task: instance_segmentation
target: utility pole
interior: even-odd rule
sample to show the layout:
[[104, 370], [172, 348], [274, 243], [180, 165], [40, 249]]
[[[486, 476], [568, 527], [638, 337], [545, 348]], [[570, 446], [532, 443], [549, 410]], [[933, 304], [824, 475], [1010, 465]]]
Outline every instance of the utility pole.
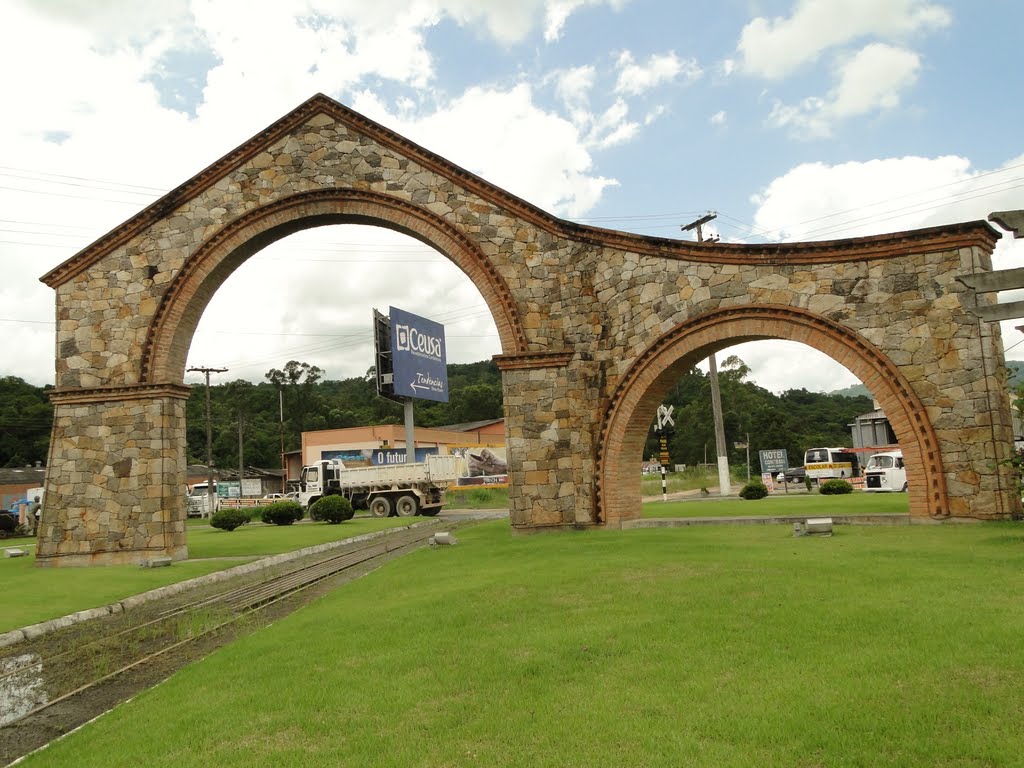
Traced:
[[207, 505], [206, 512], [208, 517], [212, 514], [214, 507], [213, 497], [214, 493], [212, 461], [212, 429], [210, 387], [210, 373], [216, 373], [225, 372], [229, 369], [222, 369], [198, 367], [188, 368], [188, 372], [199, 372], [205, 374], [206, 388], [205, 399], [207, 443]]
[[285, 457], [284, 430], [283, 399], [283, 388], [279, 390], [279, 404], [280, 420], [279, 425], [280, 447], [280, 451], [282, 466], [282, 481], [281, 493], [287, 493], [287, 463]]
[[[709, 211], [706, 215], [682, 227], [682, 231], [689, 231], [696, 230], [696, 236], [697, 242], [704, 242], [702, 230], [703, 225], [717, 218], [717, 213], [713, 211]], [[716, 236], [711, 239], [707, 242], [718, 242], [718, 237]]]
[[239, 445], [239, 499], [243, 498], [243, 484], [244, 470], [243, 447], [243, 416], [241, 411], [239, 411], [238, 433]]
[[[710, 374], [710, 379], [716, 442], [720, 495], [726, 496], [731, 494], [731, 487], [721, 405], [721, 400], [717, 366], [715, 356], [713, 353], [708, 359]], [[717, 218], [717, 213], [710, 211], [706, 215], [689, 224], [682, 227], [683, 231], [696, 230], [697, 242], [704, 242], [702, 229], [703, 225]], [[718, 241], [716, 236], [709, 242]]]
[[728, 460], [725, 438], [717, 366], [715, 356], [713, 353], [708, 359], [710, 370], [710, 377], [717, 457], [719, 479], [720, 495], [726, 496], [731, 494]]

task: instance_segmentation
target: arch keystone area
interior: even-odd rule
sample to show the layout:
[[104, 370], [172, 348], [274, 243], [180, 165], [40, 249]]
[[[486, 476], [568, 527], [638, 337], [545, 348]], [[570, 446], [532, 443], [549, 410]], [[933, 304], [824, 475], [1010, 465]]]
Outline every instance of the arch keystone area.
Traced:
[[790, 338], [816, 346], [858, 374], [882, 401], [911, 463], [912, 513], [922, 517], [999, 518], [1021, 513], [1008, 466], [1012, 441], [999, 327], [979, 321], [971, 311], [995, 300], [965, 287], [956, 277], [989, 272], [997, 232], [984, 221], [845, 240], [761, 245], [686, 242], [589, 227], [557, 218], [323, 95], [318, 94], [41, 278], [56, 293], [57, 353], [54, 426], [37, 557], [40, 566], [128, 563], [158, 554], [185, 559], [185, 359], [202, 311], [227, 277], [263, 246], [298, 230], [334, 223], [374, 224], [408, 234], [436, 248], [460, 267], [482, 294], [498, 326], [511, 480], [510, 518], [515, 529], [615, 525], [638, 511], [640, 448], [664, 384], [687, 362], [750, 337]]

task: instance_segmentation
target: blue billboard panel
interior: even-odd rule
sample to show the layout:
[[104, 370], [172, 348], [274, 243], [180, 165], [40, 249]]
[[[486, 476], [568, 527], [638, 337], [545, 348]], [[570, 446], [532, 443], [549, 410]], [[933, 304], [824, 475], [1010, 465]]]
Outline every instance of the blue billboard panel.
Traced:
[[449, 402], [445, 342], [443, 325], [395, 308], [390, 307], [390, 315], [394, 394], [403, 397], [426, 399], [441, 402]]

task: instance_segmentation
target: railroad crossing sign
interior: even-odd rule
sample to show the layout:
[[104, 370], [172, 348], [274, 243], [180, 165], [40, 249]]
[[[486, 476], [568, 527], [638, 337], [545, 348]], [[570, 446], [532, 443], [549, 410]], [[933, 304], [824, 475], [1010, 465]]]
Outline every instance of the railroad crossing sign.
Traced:
[[671, 416], [675, 406], [669, 405], [659, 405], [657, 413], [655, 431], [660, 432], [665, 431], [666, 426], [670, 426], [674, 427], [674, 421]]

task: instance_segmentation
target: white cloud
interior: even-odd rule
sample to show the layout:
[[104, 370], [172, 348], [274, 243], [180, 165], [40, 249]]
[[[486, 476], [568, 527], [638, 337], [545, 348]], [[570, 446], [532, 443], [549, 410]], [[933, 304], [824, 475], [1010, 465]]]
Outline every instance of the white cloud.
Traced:
[[682, 59], [673, 52], [662, 54], [652, 54], [645, 64], [638, 64], [630, 51], [623, 51], [618, 58], [617, 63], [619, 74], [614, 90], [617, 94], [638, 95], [680, 78], [690, 83], [702, 77], [703, 71], [694, 58]]
[[592, 161], [577, 127], [560, 116], [545, 111], [534, 104], [532, 90], [527, 84], [520, 84], [508, 90], [474, 87], [444, 108], [429, 114], [421, 114], [412, 119], [395, 116], [373, 93], [363, 92], [354, 101], [355, 109], [377, 120], [491, 182], [548, 210], [569, 217], [581, 215], [595, 204], [606, 187], [617, 182], [590, 173]]
[[[547, 42], [552, 42], [558, 40], [570, 15], [581, 7], [606, 4], [614, 10], [619, 11], [629, 0], [547, 0], [545, 14], [544, 37]], [[498, 2], [514, 5], [516, 3], [507, 3], [507, 0], [498, 0]]]
[[638, 135], [640, 128], [640, 124], [626, 119], [628, 110], [624, 102], [618, 101], [599, 118], [595, 122], [585, 140], [586, 146], [598, 149], [605, 149], [628, 142]]
[[588, 109], [590, 92], [594, 86], [596, 79], [596, 69], [591, 65], [586, 65], [555, 73], [554, 78], [556, 82], [555, 89], [556, 96], [562, 101], [574, 116], [574, 122], [589, 119]]
[[720, 110], [712, 115], [709, 119], [709, 121], [712, 125], [719, 126], [725, 125], [727, 121], [727, 114], [724, 110]]
[[867, 37], [879, 38], [884, 40], [903, 39], [915, 33], [946, 27], [952, 22], [952, 16], [944, 6], [925, 0], [798, 0], [791, 16], [768, 19], [758, 16], [744, 27], [737, 47], [742, 70], [749, 74], [771, 79], [781, 79], [803, 66], [814, 62], [825, 50]]
[[[846, 368], [828, 356], [805, 344], [786, 340], [766, 340], [737, 344], [719, 353], [717, 360], [720, 369], [726, 356], [736, 355], [753, 370], [751, 378], [760, 386], [777, 394], [794, 389], [805, 389], [809, 391], [830, 392], [860, 383], [858, 379]], [[708, 366], [702, 363], [699, 367], [706, 372]]]
[[837, 72], [837, 84], [826, 98], [808, 97], [798, 105], [786, 105], [776, 102], [769, 116], [769, 122], [777, 126], [791, 129], [795, 135], [807, 138], [825, 137], [831, 135], [835, 123], [861, 115], [895, 108], [899, 105], [901, 93], [916, 84], [920, 61], [918, 55], [910, 51], [880, 43], [874, 43], [865, 47], [840, 65]]
[[189, 19], [189, 0], [164, 0], [158, 3], [141, 3], [136, 0], [105, 0], [101, 2], [91, 2], [87, 0], [47, 0], [30, 4], [33, 12], [44, 18], [67, 28], [75, 28], [89, 35], [99, 48], [115, 48], [131, 45], [143, 45], [171, 29], [181, 29]]
[[920, 59], [917, 54], [907, 50], [879, 43], [867, 46], [841, 66], [838, 86], [835, 90], [831, 108], [832, 114], [838, 118], [850, 117], [882, 109], [890, 109], [898, 105], [900, 92], [915, 84], [920, 66]]
[[[759, 231], [774, 232], [773, 239], [796, 240], [828, 239], [923, 227], [940, 209], [947, 218], [953, 212], [947, 207], [960, 197], [953, 194], [970, 189], [969, 181], [973, 177], [968, 159], [956, 155], [935, 158], [909, 157], [837, 164], [813, 163], [801, 164], [771, 182], [753, 201], [758, 206], [754, 222]], [[987, 202], [972, 206], [970, 217], [979, 218], [980, 209], [992, 204]]]

